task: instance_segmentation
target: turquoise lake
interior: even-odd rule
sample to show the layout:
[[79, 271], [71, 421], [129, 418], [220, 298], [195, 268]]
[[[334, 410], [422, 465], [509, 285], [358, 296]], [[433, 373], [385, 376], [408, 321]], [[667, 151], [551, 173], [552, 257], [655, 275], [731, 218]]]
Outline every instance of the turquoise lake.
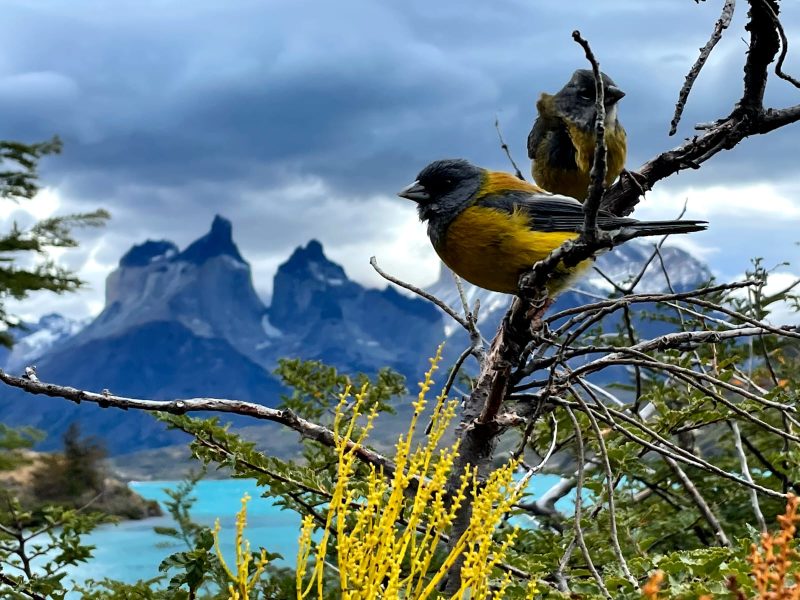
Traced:
[[[294, 565], [296, 556], [300, 519], [296, 513], [278, 508], [268, 499], [262, 498], [253, 480], [203, 480], [197, 485], [194, 496], [198, 499], [191, 512], [193, 520], [211, 526], [218, 517], [222, 527], [223, 554], [232, 559], [235, 515], [240, 508], [242, 495], [247, 492], [252, 498], [248, 505], [248, 520], [246, 536], [253, 548], [264, 547], [269, 551], [283, 554], [285, 564]], [[165, 556], [186, 548], [154, 533], [153, 527], [173, 524], [167, 516], [136, 521], [128, 521], [101, 527], [85, 538], [87, 542], [95, 546], [94, 559], [70, 572], [72, 580], [79, 581], [108, 577], [129, 582], [157, 577], [159, 563]], [[131, 487], [145, 498], [156, 500], [162, 503], [169, 498], [163, 490], [176, 487], [178, 481], [132, 482]], [[529, 491], [535, 495], [543, 492], [559, 480], [557, 476], [539, 474], [529, 482]], [[565, 498], [558, 505], [561, 510], [569, 510], [571, 499]]]

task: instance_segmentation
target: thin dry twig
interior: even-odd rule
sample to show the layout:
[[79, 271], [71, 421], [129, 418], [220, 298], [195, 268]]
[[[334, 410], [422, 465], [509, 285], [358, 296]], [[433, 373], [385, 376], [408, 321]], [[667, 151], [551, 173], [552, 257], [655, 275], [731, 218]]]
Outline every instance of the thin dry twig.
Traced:
[[788, 41], [783, 27], [776, 13], [772, 8], [767, 0], [762, 0], [779, 34], [781, 42], [781, 51], [775, 67], [775, 72], [778, 77], [787, 81], [796, 87], [800, 88], [800, 81], [784, 72], [782, 68], [788, 51]]
[[574, 530], [577, 543], [580, 548], [587, 566], [601, 591], [607, 599], [612, 598], [593, 562], [588, 548], [585, 542], [581, 523], [582, 507], [582, 493], [584, 482], [584, 466], [586, 461], [583, 441], [580, 426], [572, 410], [566, 406], [566, 411], [573, 425], [576, 437], [577, 453], [577, 476], [574, 518]]
[[714, 48], [720, 40], [724, 30], [728, 28], [730, 24], [734, 13], [735, 5], [735, 0], [726, 0], [719, 18], [715, 24], [714, 29], [710, 38], [703, 48], [700, 49], [700, 54], [687, 75], [679, 94], [679, 98], [676, 104], [675, 111], [670, 127], [669, 134], [671, 136], [675, 134], [679, 123], [687, 100], [693, 86], [699, 74]]
[[[739, 426], [736, 421], [729, 421], [729, 425], [734, 436], [734, 443], [739, 459], [743, 477], [752, 484], [753, 479], [749, 469], [747, 459], [742, 442], [742, 438]], [[753, 510], [759, 525], [760, 530], [763, 534], [767, 532], [767, 525], [760, 507], [757, 493], [751, 488], [749, 491], [750, 499]]]
[[[472, 347], [468, 347], [463, 351], [454, 364], [449, 374], [442, 393], [443, 397], [448, 397], [451, 390], [456, 380], [458, 374], [465, 361], [473, 352]], [[434, 422], [434, 416], [432, 415], [424, 431], [425, 435], [429, 435], [432, 429]]]
[[685, 169], [695, 169], [721, 151], [731, 149], [748, 136], [767, 133], [783, 126], [800, 120], [800, 105], [777, 109], [773, 108], [764, 109], [763, 99], [768, 73], [768, 67], [778, 53], [781, 41], [771, 13], [775, 11], [771, 0], [747, 0], [750, 5], [749, 20], [746, 29], [750, 33], [749, 48], [744, 68], [744, 87], [741, 99], [729, 115], [709, 124], [702, 134], [693, 137], [677, 148], [667, 151], [648, 161], [629, 177], [620, 178], [605, 194], [602, 203], [604, 209], [621, 216], [630, 214], [638, 202], [643, 190], [648, 191], [659, 181]]
[[[595, 416], [616, 431], [642, 447], [690, 466], [696, 467], [747, 488], [751, 488], [766, 496], [785, 499], [785, 494], [745, 480], [736, 475], [729, 473], [680, 447], [670, 441], [648, 426], [644, 422], [629, 415], [600, 403], [597, 409], [589, 407], [595, 412]], [[575, 410], [583, 410], [582, 406], [576, 402], [570, 402], [562, 398], [551, 396], [551, 403], [571, 408]], [[654, 441], [651, 442], [619, 424], [617, 420], [624, 422], [628, 425], [639, 430]]]
[[473, 308], [470, 310], [464, 289], [463, 282], [461, 278], [454, 271], [450, 271], [457, 289], [472, 346], [471, 351], [481, 364], [485, 357], [484, 339], [478, 327], [478, 318], [480, 307], [480, 298], [476, 298]]
[[514, 170], [516, 177], [521, 180], [525, 181], [525, 178], [511, 155], [509, 147], [505, 141], [500, 128], [499, 117], [496, 116], [494, 124], [497, 132], [501, 147], [511, 164]]
[[712, 528], [717, 539], [721, 546], [727, 547], [731, 547], [731, 543], [717, 518], [701, 494], [688, 476], [681, 468], [674, 459], [665, 455], [664, 459], [673, 470], [705, 519]]
[[[62, 398], [76, 403], [89, 402], [104, 408], [132, 409], [150, 412], [162, 412], [179, 415], [195, 412], [206, 411], [241, 415], [257, 419], [275, 422], [295, 430], [303, 436], [317, 441], [329, 447], [335, 447], [336, 436], [330, 429], [304, 419], [288, 409], [274, 409], [255, 403], [236, 400], [211, 398], [196, 398], [162, 401], [131, 398], [102, 393], [98, 393], [12, 376], [0, 370], [0, 380], [7, 385], [21, 389], [31, 394]], [[348, 451], [352, 450], [358, 458], [364, 462], [382, 468], [387, 473], [394, 473], [395, 466], [392, 460], [364, 446], [348, 441]]]
[[595, 106], [596, 116], [594, 125], [595, 139], [595, 148], [593, 161], [590, 173], [590, 184], [584, 206], [584, 222], [581, 236], [585, 241], [590, 243], [598, 241], [601, 237], [601, 233], [597, 225], [597, 214], [600, 207], [600, 202], [605, 188], [607, 148], [605, 141], [605, 109], [604, 100], [605, 92], [599, 64], [587, 41], [581, 35], [576, 29], [572, 34], [573, 39], [583, 48], [586, 58], [591, 63], [595, 84]]
[[570, 387], [570, 392], [583, 408], [585, 413], [589, 419], [591, 427], [594, 432], [599, 448], [601, 461], [606, 475], [609, 524], [612, 546], [616, 557], [619, 562], [625, 577], [637, 592], [640, 588], [637, 579], [632, 575], [619, 543], [614, 496], [615, 479], [612, 472], [607, 450], [603, 436], [593, 412], [589, 409], [582, 397], [574, 388]]
[[370, 257], [370, 264], [377, 273], [386, 280], [412, 292], [431, 302], [439, 308], [454, 320], [466, 330], [470, 333], [469, 325], [466, 319], [462, 317], [443, 301], [435, 296], [413, 285], [398, 279], [382, 270], [377, 263], [376, 257]]

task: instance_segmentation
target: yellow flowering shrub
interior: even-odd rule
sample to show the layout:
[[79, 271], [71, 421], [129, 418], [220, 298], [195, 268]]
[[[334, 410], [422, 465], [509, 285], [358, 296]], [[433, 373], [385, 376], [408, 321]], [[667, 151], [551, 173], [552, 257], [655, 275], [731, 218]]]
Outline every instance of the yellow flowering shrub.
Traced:
[[[241, 500], [242, 506], [236, 516], [235, 525], [235, 570], [230, 568], [226, 562], [221, 551], [219, 540], [219, 535], [221, 528], [219, 519], [216, 520], [213, 533], [215, 550], [223, 570], [231, 581], [228, 587], [229, 600], [249, 600], [250, 594], [254, 589], [268, 563], [266, 552], [262, 547], [259, 557], [254, 561], [250, 549], [249, 541], [244, 539], [244, 532], [247, 521], [247, 504], [251, 498], [246, 492]], [[251, 564], [253, 564], [253, 570], [251, 574]]]
[[[366, 424], [355, 440], [351, 438], [367, 392], [365, 386], [352, 399], [347, 391], [340, 398], [333, 426], [338, 457], [337, 478], [320, 539], [316, 544], [312, 538], [315, 527], [313, 517], [304, 518], [300, 539], [296, 575], [297, 598], [321, 599], [334, 595], [345, 600], [419, 600], [438, 597], [436, 589], [458, 557], [463, 557], [461, 589], [451, 598], [502, 599], [510, 576], [492, 580], [494, 570], [512, 543], [516, 532], [512, 530], [499, 544], [494, 538], [503, 517], [520, 497], [523, 489], [513, 479], [516, 462], [495, 471], [480, 486], [474, 472], [464, 472], [456, 492], [448, 500], [446, 485], [458, 454], [458, 444], [443, 448], [438, 447], [454, 415], [456, 404], [440, 395], [435, 402], [430, 433], [426, 441], [416, 444], [414, 437], [441, 355], [440, 347], [422, 383], [408, 430], [397, 442], [395, 456], [396, 470], [390, 477], [372, 465], [365, 486], [354, 479], [356, 452], [365, 442], [376, 416], [375, 410], [365, 416]], [[473, 510], [469, 527], [446, 554], [443, 539], [450, 529], [457, 511], [469, 494], [472, 498]], [[349, 400], [353, 400], [348, 427], [342, 428], [343, 416]], [[326, 589], [326, 582], [338, 579], [339, 590]], [[334, 572], [334, 579], [323, 577], [326, 568]], [[330, 565], [330, 555], [335, 556], [335, 565]]]

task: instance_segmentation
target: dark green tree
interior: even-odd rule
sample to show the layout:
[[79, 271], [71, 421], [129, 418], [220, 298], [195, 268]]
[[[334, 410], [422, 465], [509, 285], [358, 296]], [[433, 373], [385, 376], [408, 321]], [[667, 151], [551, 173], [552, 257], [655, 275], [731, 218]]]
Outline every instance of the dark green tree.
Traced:
[[70, 504], [76, 501], [80, 502], [83, 497], [88, 494], [93, 496], [103, 491], [103, 484], [105, 476], [105, 468], [103, 462], [107, 455], [106, 449], [99, 440], [93, 437], [82, 437], [78, 422], [73, 422], [63, 435], [64, 452], [42, 456], [42, 461], [34, 475], [34, 493], [38, 500]]
[[[9, 231], [0, 235], [0, 323], [4, 330], [0, 332], [0, 344], [10, 347], [13, 342], [12, 329], [20, 327], [19, 319], [5, 311], [5, 303], [10, 298], [18, 300], [26, 298], [32, 292], [42, 290], [60, 293], [76, 290], [84, 284], [75, 274], [55, 263], [48, 255], [48, 249], [75, 247], [78, 243], [71, 233], [74, 228], [101, 226], [109, 217], [107, 211], [101, 209], [88, 213], [71, 214], [44, 219], [27, 228], [19, 227], [15, 221]], [[62, 146], [58, 136], [49, 141], [31, 144], [0, 140], [0, 199], [17, 203], [34, 198], [40, 189], [38, 174], [39, 161], [46, 156], [60, 153]]]

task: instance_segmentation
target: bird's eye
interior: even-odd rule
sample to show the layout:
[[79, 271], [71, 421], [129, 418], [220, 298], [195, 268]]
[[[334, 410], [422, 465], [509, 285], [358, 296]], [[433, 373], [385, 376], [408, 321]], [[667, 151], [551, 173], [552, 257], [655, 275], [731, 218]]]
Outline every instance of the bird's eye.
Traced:
[[447, 186], [451, 186], [453, 182], [453, 180], [449, 178], [446, 178], [444, 181], [445, 185]]

